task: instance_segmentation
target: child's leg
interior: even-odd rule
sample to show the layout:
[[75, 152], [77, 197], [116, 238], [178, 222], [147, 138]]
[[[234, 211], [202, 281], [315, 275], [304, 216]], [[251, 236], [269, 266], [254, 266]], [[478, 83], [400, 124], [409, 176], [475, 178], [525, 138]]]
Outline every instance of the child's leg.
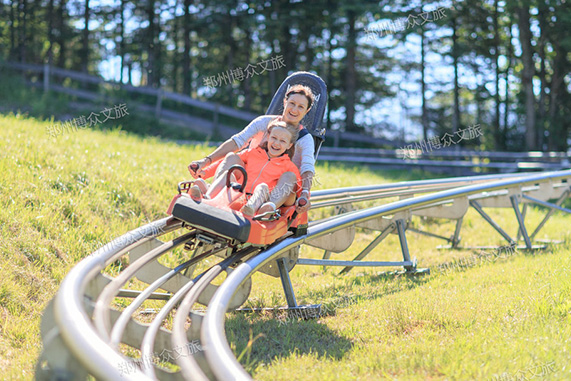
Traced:
[[[214, 180], [210, 186], [206, 195], [208, 197], [213, 198], [225, 187], [226, 183], [227, 173], [229, 168], [234, 165], [240, 165], [244, 167], [245, 165], [239, 156], [234, 153], [229, 153], [222, 162], [217, 169]], [[237, 171], [233, 171], [231, 181], [234, 182], [240, 181], [242, 177], [241, 172]], [[238, 173], [238, 176], [234, 175]]]
[[264, 183], [260, 183], [260, 184], [256, 186], [252, 195], [246, 204], [241, 208], [241, 212], [245, 215], [250, 216], [254, 216], [261, 205], [268, 201], [270, 194], [268, 186]]
[[[236, 165], [240, 165], [244, 167], [245, 165], [241, 158], [235, 153], [232, 152], [227, 154], [218, 167], [215, 174], [215, 178], [218, 178], [228, 170], [231, 166]], [[238, 180], [242, 179], [241, 178], [241, 173], [238, 177]]]
[[297, 182], [297, 178], [293, 172], [284, 172], [280, 177], [277, 184], [272, 191], [270, 195], [270, 201], [274, 203], [277, 208], [283, 205], [290, 206], [294, 204], [296, 197], [294, 192]]
[[[226, 185], [226, 181], [227, 173], [229, 171], [225, 171], [218, 177], [214, 179], [214, 180], [208, 189], [206, 196], [211, 199], [215, 197]], [[236, 182], [236, 179], [233, 173], [231, 179], [232, 182]]]

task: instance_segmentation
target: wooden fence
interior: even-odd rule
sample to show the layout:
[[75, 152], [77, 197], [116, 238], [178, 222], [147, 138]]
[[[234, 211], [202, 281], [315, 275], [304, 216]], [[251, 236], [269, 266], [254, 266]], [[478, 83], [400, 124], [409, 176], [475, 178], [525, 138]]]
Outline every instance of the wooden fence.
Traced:
[[[374, 144], [381, 146], [404, 147], [407, 143], [345, 132], [329, 131], [326, 139], [334, 141], [334, 147], [322, 146], [318, 160], [366, 164], [386, 168], [420, 168], [437, 172], [443, 172], [461, 175], [488, 172], [509, 172], [543, 170], [557, 170], [569, 168], [569, 156], [571, 152], [533, 152], [521, 153], [462, 150], [457, 147], [435, 150], [427, 153], [418, 151], [404, 153], [403, 149], [385, 149], [339, 148], [339, 141]], [[240, 130], [219, 122], [221, 115], [240, 121], [245, 125], [258, 115], [210, 102], [202, 101], [180, 94], [149, 87], [137, 87], [110, 81], [105, 81], [100, 77], [44, 65], [0, 62], [0, 64], [16, 70], [38, 74], [39, 79], [29, 84], [38, 87], [43, 87], [44, 91], [53, 91], [69, 95], [92, 102], [99, 102], [113, 100], [113, 96], [107, 95], [110, 90], [120, 90], [132, 94], [144, 94], [155, 98], [154, 104], [130, 102], [129, 107], [154, 115], [159, 120], [193, 130], [208, 136], [216, 134], [225, 140]], [[164, 100], [170, 100], [212, 113], [212, 120], [164, 108], [163, 104]], [[66, 78], [83, 83], [96, 84], [101, 91], [96, 92], [61, 85]], [[70, 105], [82, 106], [71, 101]], [[60, 79], [59, 84], [54, 78]]]

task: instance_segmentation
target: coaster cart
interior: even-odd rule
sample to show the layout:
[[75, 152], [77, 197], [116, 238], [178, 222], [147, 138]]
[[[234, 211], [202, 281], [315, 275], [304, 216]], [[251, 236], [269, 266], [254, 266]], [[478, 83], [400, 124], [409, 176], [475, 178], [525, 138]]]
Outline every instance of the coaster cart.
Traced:
[[[182, 226], [194, 232], [194, 238], [185, 244], [185, 249], [193, 251], [191, 259], [200, 259], [210, 255], [216, 255], [224, 258], [237, 257], [243, 258], [232, 263], [233, 268], [246, 258], [258, 253], [284, 238], [291, 236], [299, 237], [307, 233], [308, 212], [298, 215], [294, 206], [284, 206], [275, 211], [251, 217], [244, 215], [239, 211], [241, 204], [238, 200], [242, 198], [248, 180], [245, 168], [235, 165], [228, 170], [225, 186], [214, 198], [196, 201], [189, 196], [188, 192], [194, 181], [181, 182], [178, 186], [178, 193], [170, 203], [167, 212], [177, 223], [182, 221]], [[285, 79], [274, 96], [266, 114], [271, 115], [280, 115], [283, 110], [283, 99], [290, 86], [300, 84], [310, 87], [315, 95], [315, 102], [311, 109], [301, 122], [314, 139], [315, 145], [314, 153], [316, 158], [325, 136], [325, 129], [320, 128], [327, 103], [327, 92], [326, 85], [320, 77], [307, 72], [296, 72]], [[276, 261], [264, 267], [260, 271], [271, 276], [282, 278], [289, 307], [302, 308], [291, 302], [288, 290], [292, 287], [286, 287], [290, 282], [288, 273], [295, 265], [298, 258], [299, 246], [286, 253]], [[241, 183], [231, 182], [232, 174], [237, 171], [242, 173]], [[195, 263], [182, 273], [191, 279], [197, 261], [191, 261]]]

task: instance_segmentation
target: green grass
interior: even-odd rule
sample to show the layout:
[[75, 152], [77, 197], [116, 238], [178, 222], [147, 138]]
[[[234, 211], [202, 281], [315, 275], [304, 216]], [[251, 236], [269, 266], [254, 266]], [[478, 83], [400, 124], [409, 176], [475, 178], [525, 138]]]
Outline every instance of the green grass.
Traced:
[[[432, 267], [432, 275], [421, 277], [388, 276], [376, 270], [355, 270], [344, 276], [336, 275], [338, 270], [300, 265], [290, 272], [299, 304], [323, 303], [327, 313], [316, 321], [284, 320], [282, 316], [228, 314], [227, 333], [237, 356], [244, 353], [240, 360], [256, 379], [484, 379], [553, 362], [556, 372], [547, 374], [546, 379], [568, 379], [570, 359], [569, 244], [558, 245], [537, 253], [523, 252], [470, 266], [457, 266], [451, 271], [438, 271], [437, 265], [476, 255], [472, 252], [435, 250], [439, 240], [408, 233], [411, 254], [417, 257], [421, 267]], [[42, 312], [73, 265], [110, 240], [141, 225], [165, 216], [164, 212], [180, 181], [188, 178], [186, 167], [191, 160], [206, 155], [211, 149], [204, 146], [183, 147], [153, 138], [143, 138], [120, 131], [81, 130], [52, 139], [45, 134], [48, 123], [17, 115], [0, 116], [0, 356], [2, 379], [31, 379], [41, 346], [39, 327]], [[365, 167], [320, 163], [318, 169], [320, 189], [426, 178], [425, 173], [401, 171], [373, 171]], [[257, 273], [248, 305], [280, 306], [286, 304], [279, 280]], [[463, 245], [503, 244], [498, 235], [470, 209], [462, 230]], [[569, 239], [571, 218], [558, 213], [546, 225], [540, 238]], [[391, 235], [366, 259], [399, 260], [397, 237]], [[414, 226], [449, 236], [454, 225], [439, 220], [413, 218]], [[375, 235], [360, 230], [350, 251], [332, 255], [334, 259], [353, 258]], [[516, 228], [512, 210], [494, 210], [490, 212], [513, 236]], [[529, 226], [536, 226], [544, 212], [533, 207], [528, 214]], [[323, 254], [320, 250], [304, 247], [300, 255], [317, 259]], [[170, 264], [179, 263], [183, 254], [179, 249], [163, 261]], [[108, 271], [117, 272], [126, 262], [119, 261]], [[144, 306], [160, 306], [162, 302], [150, 302]]]
[[[0, 113], [19, 112], [34, 117], [52, 121], [50, 125], [55, 127], [56, 133], [62, 130], [65, 123], [78, 119], [82, 116], [87, 119], [92, 112], [100, 115], [100, 123], [90, 128], [102, 130], [114, 130], [120, 126], [121, 130], [137, 134], [141, 136], [150, 136], [175, 140], [205, 140], [204, 135], [189, 128], [183, 128], [158, 121], [153, 113], [143, 112], [136, 108], [138, 103], [154, 104], [155, 100], [151, 99], [140, 99], [125, 92], [100, 92], [101, 98], [95, 101], [87, 102], [69, 95], [55, 92], [45, 93], [42, 87], [33, 87], [24, 83], [20, 72], [16, 72], [0, 66], [0, 76], [2, 80], [2, 92], [0, 92]], [[117, 116], [115, 111], [105, 111], [106, 115], [112, 119], [106, 120], [103, 112], [107, 107], [111, 109], [123, 103], [128, 115], [112, 120]], [[29, 79], [33, 81], [42, 81], [39, 77], [32, 75]], [[192, 115], [197, 116], [205, 113], [193, 110]], [[189, 113], [188, 106], [185, 111], [180, 105], [177, 109]], [[212, 136], [213, 141], [219, 136]], [[234, 121], [233, 126], [239, 123]]]

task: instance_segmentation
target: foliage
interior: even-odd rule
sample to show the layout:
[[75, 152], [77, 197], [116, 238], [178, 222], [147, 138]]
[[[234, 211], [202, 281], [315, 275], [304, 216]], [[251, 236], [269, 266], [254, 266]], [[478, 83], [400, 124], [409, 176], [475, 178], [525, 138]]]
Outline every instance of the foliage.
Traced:
[[[371, 1], [357, 2], [322, 0], [308, 2], [284, 0], [270, 1], [254, 0], [147, 2], [140, 3], [123, 0], [113, 2], [87, 1], [45, 0], [2, 0], [0, 4], [0, 58], [31, 63], [51, 62], [61, 67], [108, 75], [107, 66], [122, 67], [115, 79], [122, 82], [154, 86], [258, 113], [264, 113], [268, 99], [288, 73], [299, 70], [313, 71], [323, 77], [328, 85], [330, 98], [326, 123], [329, 128], [417, 140], [419, 135], [406, 126], [422, 127], [424, 135], [440, 136], [479, 122], [487, 133], [483, 141], [466, 143], [498, 150], [566, 150], [569, 131], [566, 116], [570, 111], [569, 81], [571, 40], [566, 32], [571, 26], [571, 12], [562, 0], [501, 0], [404, 2]], [[255, 65], [278, 56], [283, 57], [284, 67], [209, 88], [204, 82], [207, 78], [251, 65]], [[370, 39], [366, 31], [400, 18], [409, 19], [410, 27]], [[430, 13], [443, 9], [444, 17], [419, 25], [423, 11]], [[535, 87], [532, 95], [528, 93], [529, 72]], [[425, 98], [425, 107], [418, 106], [420, 96]], [[86, 29], [84, 18], [91, 20]]]

